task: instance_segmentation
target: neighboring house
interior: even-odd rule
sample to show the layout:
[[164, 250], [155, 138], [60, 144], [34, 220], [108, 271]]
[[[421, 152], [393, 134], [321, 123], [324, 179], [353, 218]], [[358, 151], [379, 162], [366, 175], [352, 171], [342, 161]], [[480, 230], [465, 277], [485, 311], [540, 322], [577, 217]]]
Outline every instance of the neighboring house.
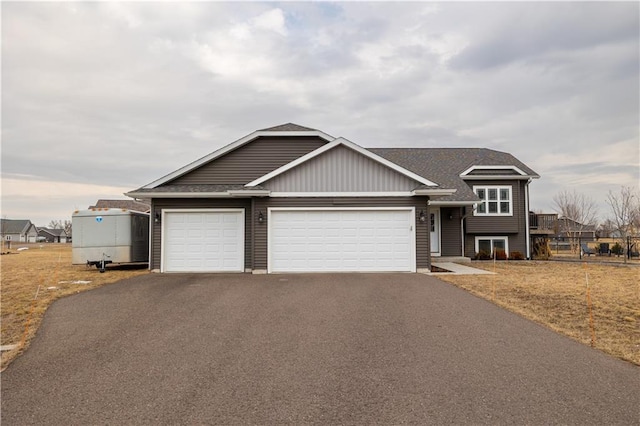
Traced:
[[63, 229], [38, 228], [38, 241], [46, 242], [51, 243], [68, 243], [68, 236], [65, 230]]
[[93, 206], [89, 206], [89, 209], [106, 208], [110, 208], [123, 209], [140, 212], [147, 213], [149, 212], [151, 207], [149, 203], [145, 201], [124, 199], [109, 200], [107, 199], [101, 199]]
[[417, 148], [366, 149], [346, 139], [333, 137], [321, 131], [292, 124], [287, 124], [254, 132], [149, 184], [124, 195], [151, 200], [150, 268], [164, 272], [182, 271], [286, 272], [362, 271], [430, 271], [432, 257], [471, 257], [481, 250], [504, 249], [507, 253], [517, 251], [529, 258], [528, 213], [528, 187], [531, 180], [540, 176], [509, 154], [486, 149], [439, 149]]
[[564, 217], [559, 217], [557, 221], [555, 238], [561, 241], [567, 241], [579, 238], [582, 240], [588, 240], [595, 241], [596, 237], [597, 229], [595, 225], [584, 225], [571, 219]]
[[2, 237], [4, 241], [10, 240], [12, 242], [27, 242], [31, 243], [36, 242], [38, 234], [37, 229], [33, 223], [29, 220], [21, 220], [1, 219], [1, 223], [0, 225]]

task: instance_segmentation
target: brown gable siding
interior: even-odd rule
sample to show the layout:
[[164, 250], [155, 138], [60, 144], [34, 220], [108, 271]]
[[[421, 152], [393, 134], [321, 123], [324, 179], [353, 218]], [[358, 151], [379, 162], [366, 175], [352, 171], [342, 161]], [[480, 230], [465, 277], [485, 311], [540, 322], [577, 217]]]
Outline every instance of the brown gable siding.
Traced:
[[246, 184], [324, 145], [327, 141], [316, 136], [304, 137], [270, 137], [261, 137], [206, 164], [194, 170], [167, 183], [174, 185], [205, 184]]

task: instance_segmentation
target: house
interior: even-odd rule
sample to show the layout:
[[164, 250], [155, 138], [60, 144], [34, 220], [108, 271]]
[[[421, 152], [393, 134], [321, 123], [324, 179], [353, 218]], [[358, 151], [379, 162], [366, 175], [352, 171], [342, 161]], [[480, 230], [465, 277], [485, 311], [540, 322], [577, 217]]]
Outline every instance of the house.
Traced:
[[68, 235], [64, 229], [37, 228], [38, 230], [38, 241], [46, 242], [51, 243], [68, 243]]
[[442, 149], [414, 148], [366, 149], [342, 137], [334, 137], [322, 131], [289, 123], [256, 131], [204, 157], [125, 195], [138, 199], [151, 199], [150, 268], [163, 272], [212, 272], [216, 271], [266, 273], [281, 272], [378, 271], [430, 271], [432, 257], [473, 257], [477, 252], [501, 249], [508, 253], [518, 251], [529, 258], [528, 201], [529, 182], [540, 176], [510, 154], [486, 149]]
[[151, 205], [146, 201], [137, 200], [121, 199], [99, 199], [95, 205], [87, 207], [90, 209], [111, 208], [122, 209], [147, 213], [150, 211]]
[[597, 229], [595, 225], [586, 224], [582, 224], [574, 220], [564, 217], [559, 217], [557, 220], [555, 238], [561, 241], [567, 241], [577, 239], [592, 241], [596, 241], [596, 235]]
[[1, 219], [1, 223], [0, 225], [2, 237], [4, 241], [18, 242], [23, 243], [35, 243], [38, 235], [37, 229], [33, 223], [29, 220], [21, 220]]

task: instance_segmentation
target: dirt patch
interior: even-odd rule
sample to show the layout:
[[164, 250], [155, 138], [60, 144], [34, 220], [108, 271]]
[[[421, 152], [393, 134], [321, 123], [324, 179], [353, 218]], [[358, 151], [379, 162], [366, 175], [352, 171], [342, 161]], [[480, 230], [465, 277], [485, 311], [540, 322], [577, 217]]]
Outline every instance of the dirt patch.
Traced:
[[12, 256], [2, 256], [0, 263], [2, 275], [2, 297], [0, 302], [1, 314], [1, 345], [18, 345], [14, 350], [2, 351], [0, 369], [4, 369], [14, 358], [27, 348], [37, 329], [48, 306], [58, 298], [88, 290], [124, 279], [148, 273], [147, 268], [128, 269], [115, 266], [108, 269], [106, 273], [101, 273], [95, 268], [71, 264], [71, 244], [31, 244], [28, 250], [11, 251]]
[[640, 365], [640, 267], [587, 263], [535, 262], [474, 262], [473, 267], [496, 272], [496, 275], [444, 275], [437, 278], [454, 284], [495, 303], [584, 343], [595, 347], [615, 356]]

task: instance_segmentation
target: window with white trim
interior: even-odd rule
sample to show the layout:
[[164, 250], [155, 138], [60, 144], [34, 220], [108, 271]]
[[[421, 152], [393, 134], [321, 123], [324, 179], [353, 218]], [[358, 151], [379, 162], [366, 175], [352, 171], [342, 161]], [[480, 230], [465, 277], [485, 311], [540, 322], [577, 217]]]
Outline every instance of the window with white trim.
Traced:
[[473, 190], [480, 200], [474, 215], [479, 216], [512, 216], [512, 186], [474, 186]]
[[475, 252], [479, 253], [482, 251], [490, 254], [494, 254], [494, 250], [502, 250], [506, 253], [509, 254], [508, 245], [508, 237], [504, 236], [478, 237], [478, 235], [475, 239]]

